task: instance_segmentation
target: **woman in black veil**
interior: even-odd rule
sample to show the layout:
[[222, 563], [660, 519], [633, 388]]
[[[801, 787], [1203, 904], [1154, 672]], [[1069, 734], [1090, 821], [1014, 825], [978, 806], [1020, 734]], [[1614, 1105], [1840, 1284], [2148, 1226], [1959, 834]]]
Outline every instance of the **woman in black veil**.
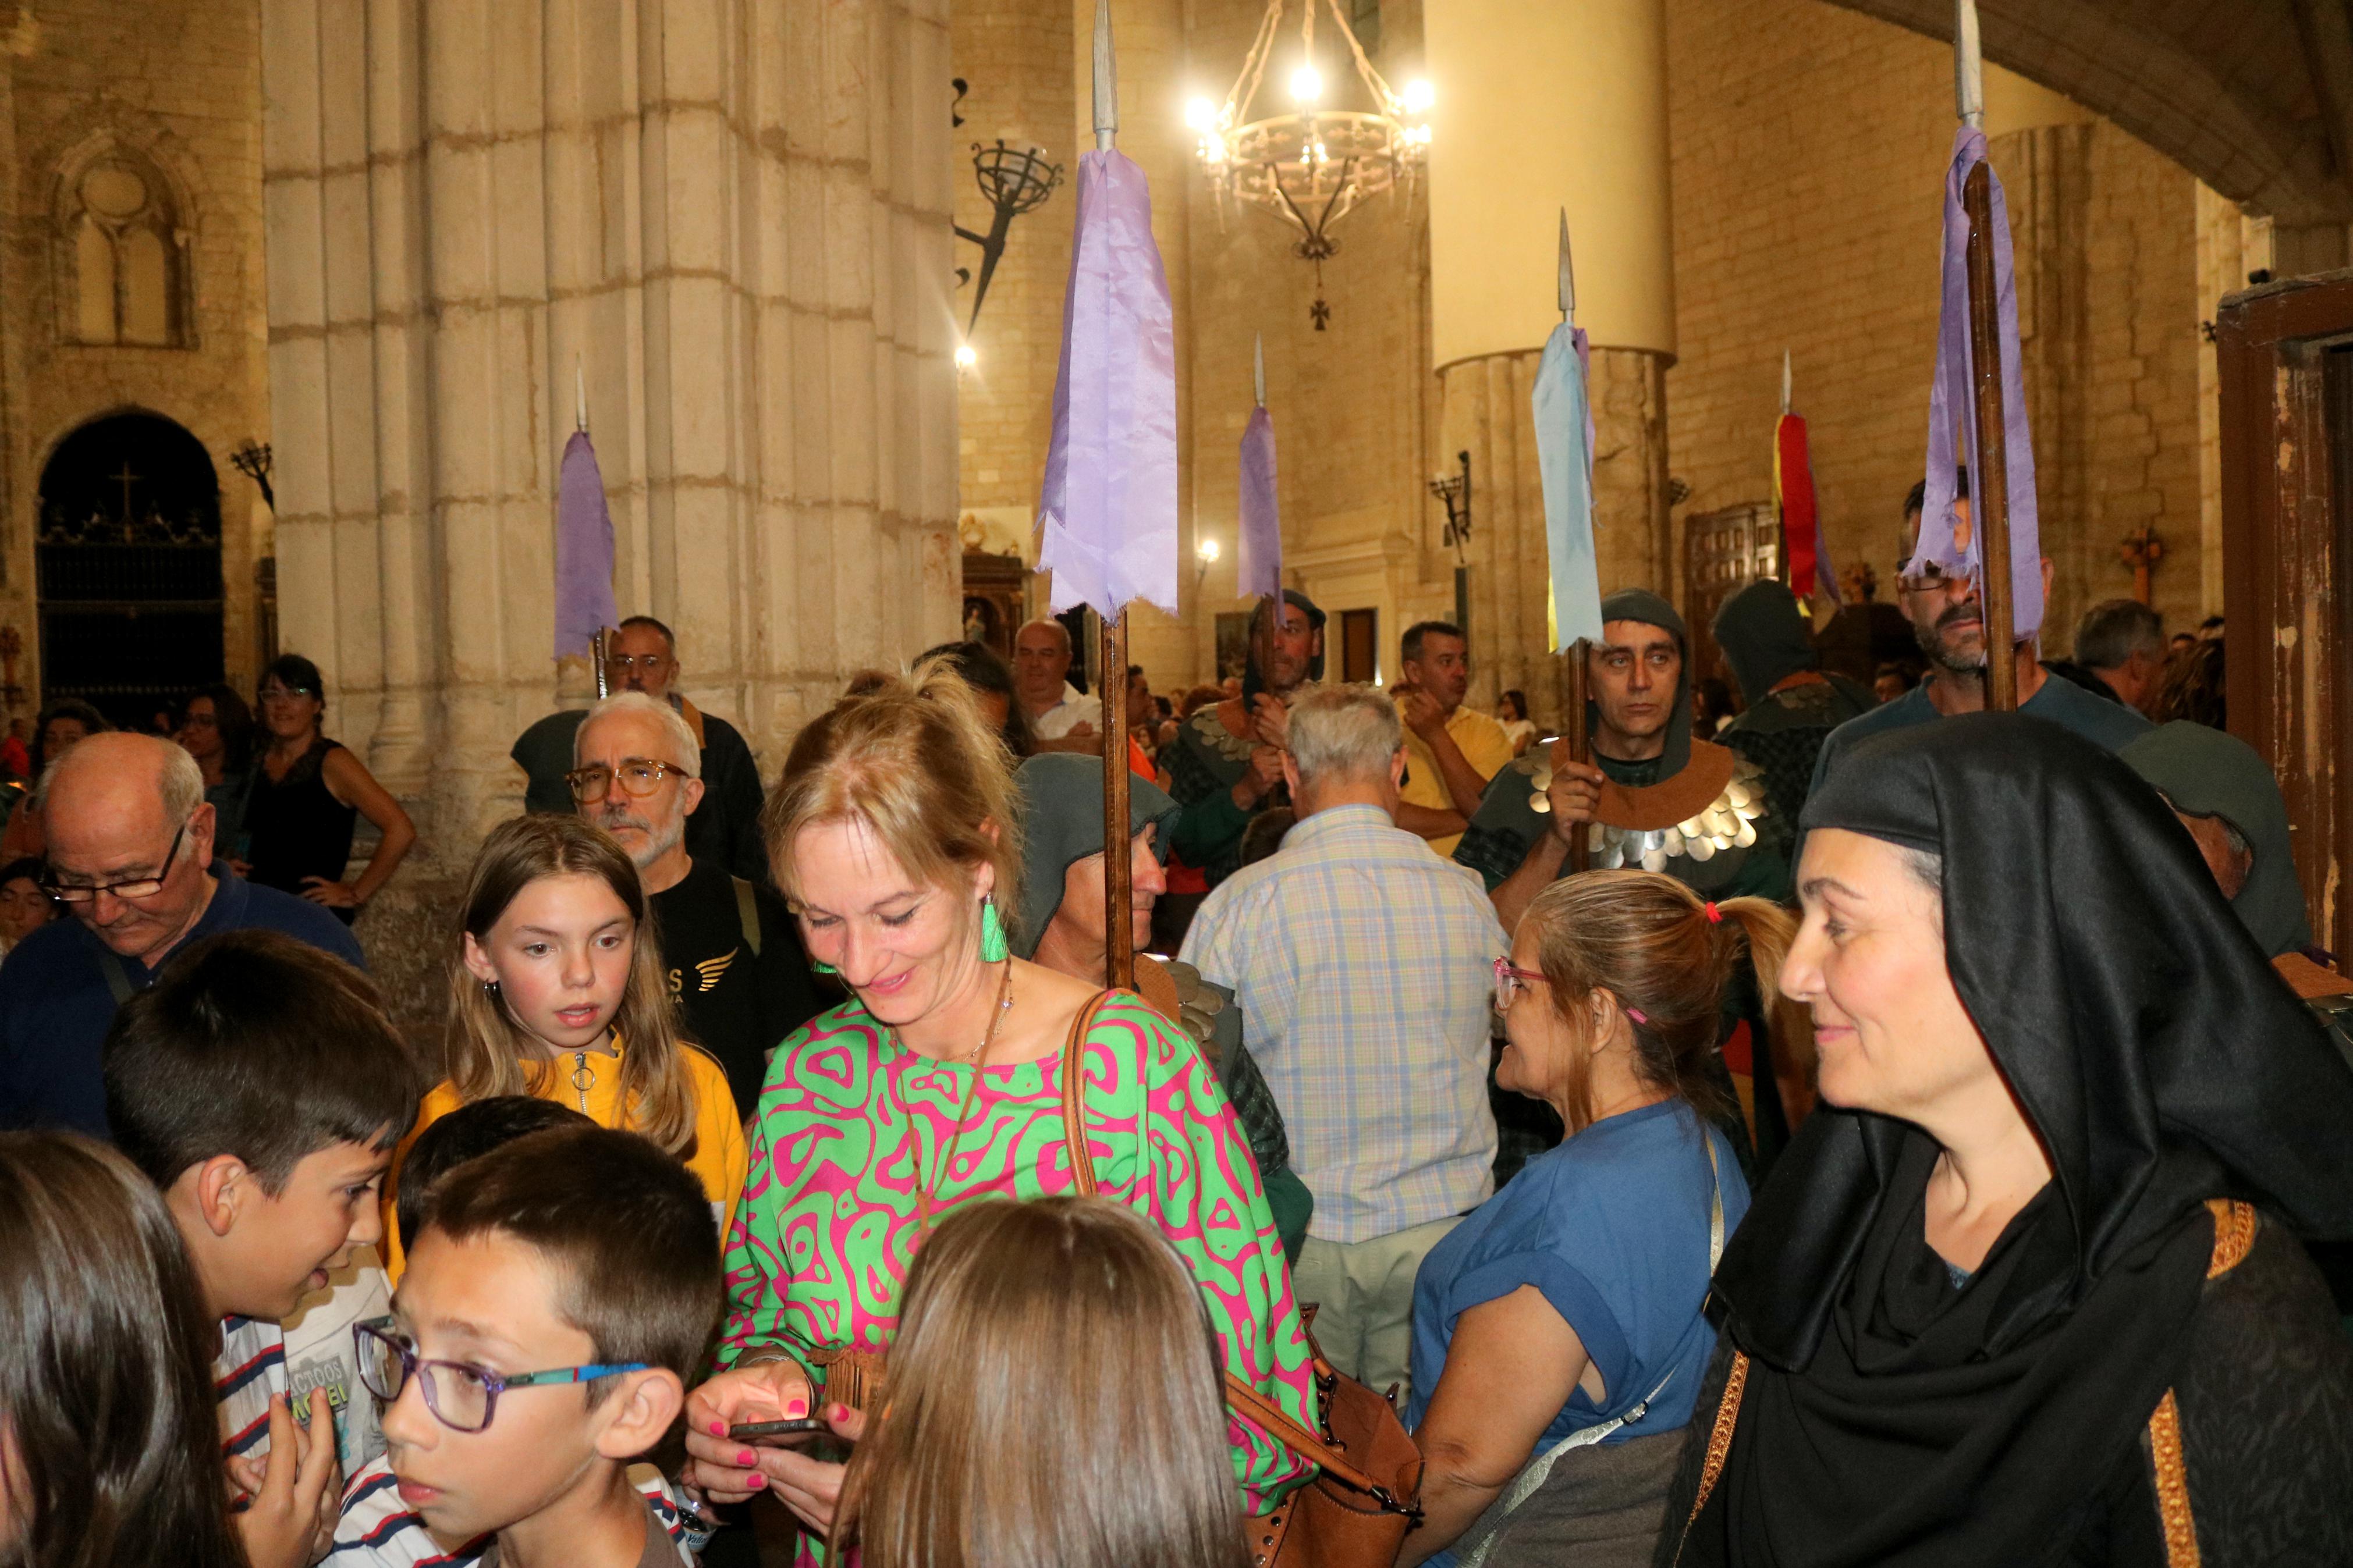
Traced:
[[1669, 1510], [1660, 1561], [1753, 1566], [2353, 1563], [2353, 1349], [2298, 1238], [2353, 1236], [2353, 1074], [2245, 931], [2169, 810], [2113, 755], [2035, 719], [1989, 714], [1952, 718], [1859, 746], [1809, 802], [1798, 881], [1805, 920], [1780, 983], [1814, 1012], [1823, 1106], [1804, 1126], [1725, 1252], [1714, 1288], [1723, 1333]]

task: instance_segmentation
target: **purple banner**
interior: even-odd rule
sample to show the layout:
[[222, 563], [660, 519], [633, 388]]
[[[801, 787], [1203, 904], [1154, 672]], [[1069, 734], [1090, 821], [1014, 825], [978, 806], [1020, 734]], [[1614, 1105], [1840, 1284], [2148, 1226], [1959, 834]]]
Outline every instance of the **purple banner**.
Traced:
[[1276, 445], [1269, 409], [1259, 405], [1250, 417], [1240, 448], [1239, 530], [1237, 548], [1238, 596], [1275, 595], [1281, 592], [1281, 542], [1276, 477]]
[[1164, 270], [1152, 233], [1149, 191], [1141, 168], [1114, 150], [1082, 153], [1078, 172], [1076, 224], [1050, 443], [1039, 515], [1040, 568], [1053, 571], [1050, 604], [1057, 612], [1084, 601], [1110, 617], [1133, 599], [1145, 598], [1174, 615], [1177, 603], [1177, 453], [1172, 307]]
[[[1964, 125], [1957, 132], [1946, 188], [1943, 237], [1941, 314], [1931, 401], [1924, 504], [1918, 540], [1905, 573], [1915, 574], [1931, 563], [1949, 574], [1966, 573], [1982, 582], [1982, 538], [1975, 526], [1957, 538], [1956, 452], [1966, 453], [1973, 493], [1980, 493], [1974, 415], [1975, 367], [1969, 331], [1967, 261], [1968, 222], [1961, 196], [1970, 168], [1986, 159], [1986, 140], [1981, 131]], [[2015, 637], [2022, 640], [2039, 631], [2043, 611], [2033, 451], [2024, 395], [2010, 231], [2002, 185], [1989, 163], [1994, 268], [2005, 426], [2004, 452]]]
[[615, 566], [615, 538], [595, 453], [586, 431], [575, 431], [567, 441], [561, 461], [557, 518], [554, 583], [554, 657], [589, 654], [595, 634], [618, 621], [612, 583]]

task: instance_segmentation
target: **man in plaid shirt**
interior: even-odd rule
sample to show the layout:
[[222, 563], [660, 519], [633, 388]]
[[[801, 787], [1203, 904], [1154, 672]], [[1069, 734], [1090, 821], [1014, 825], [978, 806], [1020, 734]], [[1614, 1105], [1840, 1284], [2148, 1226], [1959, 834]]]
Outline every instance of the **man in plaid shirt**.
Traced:
[[1461, 1215], [1490, 1195], [1497, 1132], [1486, 1096], [1493, 961], [1509, 946], [1476, 873], [1439, 858], [1421, 838], [1394, 825], [1406, 752], [1395, 705], [1368, 687], [1318, 689], [1293, 706], [1283, 767], [1300, 818], [1273, 858], [1240, 870], [1213, 891], [1197, 916], [1181, 954], [1207, 978], [1236, 991], [1254, 1053], [1290, 1131], [1293, 1167], [1316, 1200], [1311, 1229], [1293, 1272], [1298, 1299], [1319, 1303], [1316, 1338], [1335, 1366], [1378, 1390], [1406, 1381], [1413, 1281], [1421, 1258]]

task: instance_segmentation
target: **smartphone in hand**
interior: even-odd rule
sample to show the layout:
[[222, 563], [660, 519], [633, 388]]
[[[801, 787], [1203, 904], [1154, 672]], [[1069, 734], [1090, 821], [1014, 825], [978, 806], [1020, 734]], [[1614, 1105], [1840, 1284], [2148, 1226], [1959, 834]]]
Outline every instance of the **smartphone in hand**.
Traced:
[[828, 1433], [830, 1429], [824, 1420], [815, 1417], [736, 1424], [729, 1427], [728, 1436], [732, 1440], [772, 1446], [782, 1446], [796, 1438]]

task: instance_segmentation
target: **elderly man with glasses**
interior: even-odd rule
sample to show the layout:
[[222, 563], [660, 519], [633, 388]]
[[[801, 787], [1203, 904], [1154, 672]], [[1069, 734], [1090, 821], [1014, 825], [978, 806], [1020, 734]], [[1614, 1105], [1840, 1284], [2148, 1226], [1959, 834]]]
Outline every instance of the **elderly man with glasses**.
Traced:
[[36, 800], [47, 829], [46, 889], [74, 916], [37, 931], [10, 951], [0, 969], [0, 1128], [63, 1127], [104, 1139], [108, 1134], [100, 1052], [119, 1003], [149, 985], [170, 957], [195, 941], [230, 930], [278, 930], [363, 968], [365, 963], [353, 934], [322, 905], [243, 880], [215, 855], [215, 808], [206, 802], [202, 770], [184, 748], [159, 737], [115, 731], [90, 737], [54, 763], [38, 782]]
[[[1946, 575], [1931, 565], [1923, 574], [1899, 576], [1898, 602], [1914, 626], [1916, 641], [1930, 663], [1926, 677], [1912, 690], [1839, 726], [1825, 742], [1815, 764], [1811, 789], [1817, 789], [1847, 752], [1874, 735], [1986, 708], [1988, 655], [1983, 617], [1975, 578]], [[2038, 638], [2028, 637], [2015, 639], [2018, 710], [2064, 727], [2114, 752], [2153, 728], [2147, 720], [2121, 703], [2098, 698], [2066, 679], [2053, 679], [2040, 658]], [[1925, 482], [1915, 484], [1906, 499], [1898, 559], [1899, 569], [1915, 552], [1925, 497]], [[1970, 524], [1968, 473], [1957, 474], [1956, 531], [1963, 540]], [[2047, 555], [2041, 562], [2044, 599], [2049, 601], [2053, 568]]]
[[[674, 689], [681, 668], [675, 637], [665, 624], [645, 615], [625, 618], [607, 644], [605, 665], [610, 692], [640, 694], [667, 706], [682, 720], [702, 757], [696, 772], [703, 786], [703, 802], [689, 821], [687, 843], [691, 855], [765, 887], [770, 879], [759, 823], [764, 799], [758, 766], [743, 734], [728, 721], [702, 710]], [[524, 806], [527, 811], [561, 813], [572, 807], [565, 775], [573, 763], [575, 740], [586, 710], [574, 708], [536, 721], [516, 741], [509, 754], [526, 774]]]
[[786, 905], [772, 890], [691, 851], [691, 820], [711, 804], [700, 770], [704, 754], [681, 714], [649, 694], [625, 691], [590, 710], [575, 736], [573, 769], [565, 776], [579, 816], [614, 836], [635, 862], [654, 911], [666, 978], [689, 1031], [724, 1068], [740, 1112], [748, 1117], [760, 1094], [770, 1050], [824, 1006]]

